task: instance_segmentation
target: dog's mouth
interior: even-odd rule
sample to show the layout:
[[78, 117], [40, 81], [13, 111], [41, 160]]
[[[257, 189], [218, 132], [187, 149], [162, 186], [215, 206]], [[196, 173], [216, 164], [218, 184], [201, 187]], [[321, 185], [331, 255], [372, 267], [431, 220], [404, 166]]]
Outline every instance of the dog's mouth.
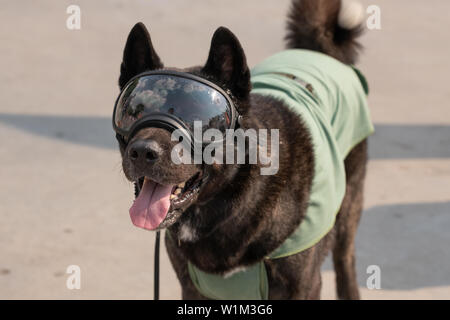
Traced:
[[142, 186], [139, 194], [129, 211], [131, 219], [134, 225], [141, 228], [149, 230], [154, 230], [167, 227], [174, 223], [182, 213], [185, 210], [196, 200], [204, 179], [202, 172], [198, 172], [188, 180], [177, 185], [163, 185], [146, 177], [139, 179], [139, 182]]

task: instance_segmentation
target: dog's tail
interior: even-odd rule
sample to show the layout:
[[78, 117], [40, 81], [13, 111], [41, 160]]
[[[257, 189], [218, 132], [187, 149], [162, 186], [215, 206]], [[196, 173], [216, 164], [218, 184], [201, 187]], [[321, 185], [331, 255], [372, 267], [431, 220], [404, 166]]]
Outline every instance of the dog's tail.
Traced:
[[288, 17], [286, 41], [288, 48], [308, 49], [318, 51], [331, 56], [347, 64], [353, 64], [356, 62], [361, 46], [356, 40], [363, 31], [362, 25], [365, 15], [363, 7], [358, 1], [352, 0], [293, 0]]

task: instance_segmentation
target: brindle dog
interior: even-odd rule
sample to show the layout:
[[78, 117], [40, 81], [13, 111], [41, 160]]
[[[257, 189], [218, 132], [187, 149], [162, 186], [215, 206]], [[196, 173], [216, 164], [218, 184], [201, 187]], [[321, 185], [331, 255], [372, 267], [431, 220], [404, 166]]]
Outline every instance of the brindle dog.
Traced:
[[[282, 243], [297, 227], [304, 218], [313, 177], [314, 160], [313, 149], [308, 131], [297, 114], [293, 112], [282, 102], [272, 98], [251, 93], [250, 73], [243, 50], [238, 40], [228, 29], [221, 27], [214, 34], [206, 65], [179, 70], [206, 78], [231, 91], [242, 116], [242, 129], [278, 128], [281, 143], [279, 151], [279, 171], [274, 175], [262, 176], [259, 165], [217, 165], [174, 165], [170, 159], [171, 150], [176, 142], [171, 141], [170, 132], [159, 128], [143, 128], [127, 143], [118, 135], [125, 176], [132, 182], [146, 177], [159, 184], [165, 185], [193, 181], [201, 182], [200, 191], [191, 194], [182, 206], [175, 206], [172, 202], [167, 217], [159, 227], [169, 229], [171, 236], [165, 238], [167, 250], [181, 285], [183, 299], [205, 299], [194, 286], [189, 276], [187, 266], [188, 260], [200, 269], [212, 273], [225, 274], [260, 261]], [[334, 227], [322, 240], [308, 250], [283, 258], [265, 261], [268, 277], [270, 299], [320, 299], [321, 281], [321, 265], [328, 252], [332, 250], [337, 282], [337, 294], [340, 299], [359, 299], [359, 293], [355, 271], [354, 240], [363, 205], [363, 188], [367, 158], [367, 142], [363, 141], [350, 152], [345, 160], [347, 182], [346, 193]], [[287, 38], [287, 48], [299, 48], [320, 51], [348, 64], [356, 62], [359, 45], [356, 40], [360, 33], [360, 28], [344, 29], [338, 26], [338, 17], [341, 4], [340, 0], [294, 0], [289, 14]], [[148, 70], [165, 69], [154, 48], [148, 32], [142, 23], [138, 23], [130, 32], [124, 52], [119, 83], [121, 90], [133, 76]], [[152, 148], [153, 161], [149, 163], [130, 158], [130, 150], [142, 145]]]

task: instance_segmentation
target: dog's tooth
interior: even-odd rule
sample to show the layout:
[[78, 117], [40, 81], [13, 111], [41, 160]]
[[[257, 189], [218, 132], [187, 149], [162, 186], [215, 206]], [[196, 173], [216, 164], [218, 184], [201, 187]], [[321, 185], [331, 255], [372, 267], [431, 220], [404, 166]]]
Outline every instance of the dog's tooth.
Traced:
[[175, 195], [177, 195], [181, 193], [181, 189], [179, 188], [178, 187], [175, 191]]
[[170, 198], [171, 200], [177, 198], [176, 195], [172, 194], [171, 196], [170, 194]]
[[178, 187], [183, 188], [185, 187], [185, 182], [181, 183], [178, 185]]

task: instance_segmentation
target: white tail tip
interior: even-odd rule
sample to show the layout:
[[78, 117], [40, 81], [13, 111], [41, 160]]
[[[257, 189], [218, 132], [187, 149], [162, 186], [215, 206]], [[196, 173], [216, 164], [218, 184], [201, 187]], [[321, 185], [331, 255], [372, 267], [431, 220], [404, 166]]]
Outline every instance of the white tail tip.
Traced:
[[364, 7], [359, 1], [351, 0], [341, 0], [341, 6], [340, 11], [338, 17], [338, 24], [341, 28], [349, 30], [353, 29], [361, 25], [364, 19], [365, 15]]

